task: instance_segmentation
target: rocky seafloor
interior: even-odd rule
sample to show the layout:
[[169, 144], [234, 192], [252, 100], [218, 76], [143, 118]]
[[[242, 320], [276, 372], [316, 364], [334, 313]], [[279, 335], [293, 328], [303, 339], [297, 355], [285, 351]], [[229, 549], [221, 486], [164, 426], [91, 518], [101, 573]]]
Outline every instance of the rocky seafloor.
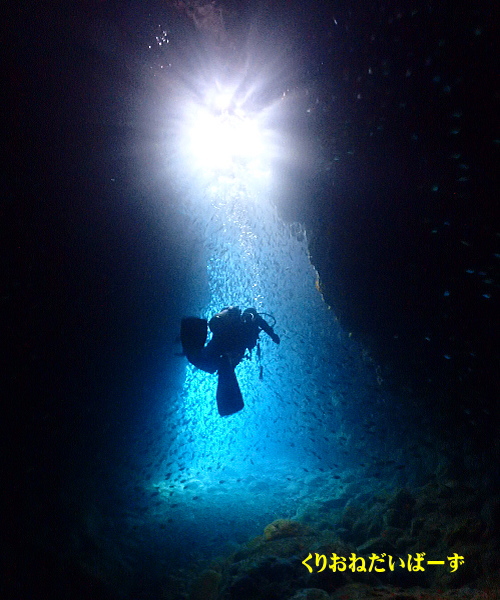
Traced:
[[[352, 600], [356, 599], [431, 600], [457, 599], [500, 600], [500, 495], [485, 489], [471, 478], [455, 478], [446, 467], [435, 474], [426, 484], [416, 488], [401, 487], [366, 493], [361, 482], [351, 482], [339, 498], [315, 500], [295, 519], [278, 519], [269, 524], [260, 535], [242, 545], [230, 554], [168, 575], [155, 592], [162, 600]], [[433, 564], [427, 561], [440, 561], [444, 564]]]

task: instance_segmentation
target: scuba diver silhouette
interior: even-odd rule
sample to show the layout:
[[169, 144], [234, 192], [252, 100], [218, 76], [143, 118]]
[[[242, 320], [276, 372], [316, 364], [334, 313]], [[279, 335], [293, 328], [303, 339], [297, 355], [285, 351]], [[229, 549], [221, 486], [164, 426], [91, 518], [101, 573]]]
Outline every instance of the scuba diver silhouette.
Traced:
[[[267, 333], [276, 344], [280, 344], [280, 339], [273, 329], [254, 308], [248, 308], [242, 312], [238, 306], [230, 306], [213, 316], [207, 324], [207, 320], [194, 317], [187, 317], [182, 319], [181, 326], [181, 341], [183, 348], [183, 352], [191, 364], [200, 369], [209, 373], [218, 373], [217, 401], [220, 416], [227, 416], [239, 411], [244, 407], [243, 400], [237, 379], [234, 370], [244, 357], [247, 350], [251, 351], [256, 345], [261, 331]], [[208, 326], [213, 335], [209, 342], [205, 345], [208, 333]]]

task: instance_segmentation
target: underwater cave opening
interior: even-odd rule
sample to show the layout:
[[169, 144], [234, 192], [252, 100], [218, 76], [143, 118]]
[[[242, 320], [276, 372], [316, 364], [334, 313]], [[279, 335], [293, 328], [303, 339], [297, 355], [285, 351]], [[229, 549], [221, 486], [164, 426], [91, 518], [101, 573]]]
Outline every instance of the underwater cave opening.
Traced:
[[[253, 307], [272, 321], [282, 342], [277, 346], [263, 332], [257, 349], [235, 368], [246, 407], [236, 414], [221, 418], [217, 412], [216, 395], [217, 376], [201, 371], [179, 358], [179, 383], [168, 386], [146, 412], [136, 442], [129, 450], [139, 468], [125, 485], [124, 497], [128, 498], [124, 528], [137, 545], [133, 553], [156, 556], [146, 567], [158, 572], [207, 561], [258, 535], [275, 519], [308, 519], [312, 513], [338, 502], [339, 511], [355, 495], [376, 493], [390, 482], [403, 484], [419, 474], [387, 467], [404, 460], [401, 440], [408, 438], [408, 427], [401, 427], [403, 406], [389, 401], [372, 358], [342, 327], [322, 296], [318, 273], [310, 261], [307, 230], [301, 223], [285, 221], [278, 207], [285, 196], [292, 196], [293, 183], [284, 183], [285, 175], [302, 161], [308, 162], [304, 139], [293, 146], [293, 135], [280, 135], [285, 110], [282, 96], [271, 107], [247, 112], [248, 94], [243, 104], [199, 107], [200, 97], [190, 100], [189, 88], [165, 125], [164, 155], [175, 205], [186, 225], [175, 234], [192, 251], [186, 266], [191, 287], [186, 294], [186, 304], [179, 313], [209, 319], [226, 306]], [[221, 120], [223, 129], [234, 127], [238, 130], [215, 139], [213, 128], [197, 130], [197, 119]], [[244, 134], [250, 133], [252, 144], [241, 145]], [[301, 202], [314, 202], [305, 194]]]
[[[318, 291], [318, 275], [310, 262], [306, 229], [298, 223], [284, 223], [272, 202], [240, 177], [217, 177], [205, 187], [201, 203], [198, 189], [191, 200], [185, 200], [185, 211], [203, 238], [203, 248], [193, 272], [204, 273], [209, 293], [200, 296], [195, 315], [208, 319], [227, 305], [252, 306], [276, 320], [275, 329], [282, 339], [278, 347], [263, 333], [257, 349], [235, 369], [246, 407], [238, 413], [221, 419], [216, 409], [216, 377], [183, 362], [184, 382], [177, 390], [168, 390], [163, 405], [151, 419], [151, 428], [159, 433], [148, 447], [148, 465], [140, 499], [130, 514], [129, 525], [138, 528], [150, 548], [157, 547], [171, 556], [170, 564], [206, 560], [262, 533], [264, 527], [277, 518], [305, 518], [310, 507], [362, 491], [358, 479], [367, 448], [372, 456], [385, 453], [389, 439], [381, 429], [375, 439], [364, 440], [368, 421], [374, 426], [388, 409], [378, 388], [375, 366], [342, 328]], [[374, 477], [371, 491], [382, 488], [383, 482]], [[192, 293], [197, 295], [195, 279]]]

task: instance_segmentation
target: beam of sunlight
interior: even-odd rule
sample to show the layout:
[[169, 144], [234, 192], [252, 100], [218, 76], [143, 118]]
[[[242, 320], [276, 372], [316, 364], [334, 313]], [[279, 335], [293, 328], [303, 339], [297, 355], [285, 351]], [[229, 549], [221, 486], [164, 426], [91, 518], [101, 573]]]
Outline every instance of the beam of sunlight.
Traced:
[[[319, 463], [318, 447], [327, 445], [333, 434], [327, 425], [340, 410], [333, 386], [338, 373], [330, 358], [333, 345], [342, 343], [343, 334], [328, 310], [315, 286], [317, 275], [309, 260], [306, 231], [298, 224], [286, 224], [279, 218], [271, 196], [271, 186], [255, 185], [263, 170], [254, 168], [257, 162], [265, 163], [273, 152], [272, 145], [266, 147], [265, 132], [260, 115], [246, 116], [231, 94], [223, 96], [213, 93], [208, 101], [190, 109], [181, 143], [187, 157], [183, 168], [193, 176], [193, 198], [191, 202], [193, 217], [203, 232], [210, 300], [198, 316], [208, 319], [227, 305], [254, 306], [261, 313], [271, 314], [276, 320], [276, 330], [283, 340], [280, 346], [274, 345], [265, 334], [261, 334], [260, 351], [238, 365], [236, 372], [245, 402], [244, 411], [223, 419], [218, 415], [215, 401], [216, 377], [188, 365], [183, 390], [176, 404], [177, 416], [183, 427], [177, 427], [170, 451], [172, 458], [181, 455], [191, 478], [208, 483], [227, 469], [240, 476], [256, 472], [274, 477], [280, 469], [289, 470]], [[339, 459], [335, 452], [329, 457], [321, 456], [322, 465]]]
[[[262, 332], [259, 348], [235, 368], [246, 407], [238, 413], [223, 418], [218, 415], [216, 399], [217, 376], [198, 370], [185, 361], [183, 384], [166, 398], [152, 471], [146, 485], [153, 501], [148, 509], [151, 524], [166, 526], [177, 547], [192, 552], [194, 538], [201, 553], [219, 552], [223, 546], [259, 533], [272, 519], [297, 517], [314, 497], [337, 498], [342, 494], [349, 476], [354, 482], [359, 460], [351, 441], [362, 433], [352, 424], [360, 419], [354, 407], [366, 402], [371, 374], [360, 362], [360, 350], [341, 327], [318, 291], [318, 276], [309, 258], [307, 233], [301, 224], [283, 222], [276, 207], [279, 187], [296, 165], [306, 168], [315, 155], [304, 151], [308, 144], [303, 135], [294, 140], [291, 132], [305, 131], [294, 121], [286, 131], [287, 121], [299, 113], [295, 95], [277, 87], [269, 66], [280, 61], [272, 60], [260, 78], [257, 72], [252, 79], [246, 64], [243, 79], [222, 86], [213, 67], [197, 80], [193, 70], [186, 78], [168, 82], [170, 115], [159, 121], [164, 140], [164, 167], [187, 225], [178, 235], [197, 239], [191, 272], [201, 274], [192, 284], [191, 315], [209, 319], [226, 306], [255, 307], [273, 325], [282, 342], [278, 347]], [[161, 527], [151, 535], [155, 540], [161, 536]]]
[[187, 143], [189, 153], [200, 170], [206, 170], [210, 173], [214, 173], [220, 170], [230, 170], [240, 161], [247, 169], [257, 172], [264, 155], [264, 141], [256, 121], [248, 117], [242, 109], [230, 110], [226, 105], [226, 100], [218, 100], [213, 111], [207, 109], [201, 106], [192, 111]]

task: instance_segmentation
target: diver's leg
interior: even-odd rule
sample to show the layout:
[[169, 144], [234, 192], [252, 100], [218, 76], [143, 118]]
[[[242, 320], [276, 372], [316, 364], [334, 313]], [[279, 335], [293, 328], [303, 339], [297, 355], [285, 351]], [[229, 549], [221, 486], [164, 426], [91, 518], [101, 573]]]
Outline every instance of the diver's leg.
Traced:
[[189, 361], [196, 367], [209, 373], [215, 373], [219, 368], [221, 361], [221, 354], [217, 344], [212, 340], [203, 348], [186, 354]]
[[197, 317], [186, 317], [181, 320], [181, 341], [184, 353], [187, 355], [200, 351], [205, 345], [208, 333], [208, 328], [206, 319], [202, 319]]
[[206, 372], [214, 374], [218, 370], [219, 366], [218, 361], [216, 360], [205, 352], [206, 348], [204, 348], [201, 350], [196, 352], [185, 354], [190, 363], [196, 367]]
[[182, 319], [181, 324], [181, 341], [184, 353], [191, 364], [200, 369], [210, 373], [215, 373], [219, 367], [215, 350], [211, 341], [205, 348], [208, 333], [207, 320], [196, 317], [187, 317]]
[[238, 351], [233, 351], [235, 352], [228, 352], [224, 355], [226, 356], [228, 360], [230, 365], [233, 369], [240, 363], [244, 356], [244, 353], [242, 353]]

